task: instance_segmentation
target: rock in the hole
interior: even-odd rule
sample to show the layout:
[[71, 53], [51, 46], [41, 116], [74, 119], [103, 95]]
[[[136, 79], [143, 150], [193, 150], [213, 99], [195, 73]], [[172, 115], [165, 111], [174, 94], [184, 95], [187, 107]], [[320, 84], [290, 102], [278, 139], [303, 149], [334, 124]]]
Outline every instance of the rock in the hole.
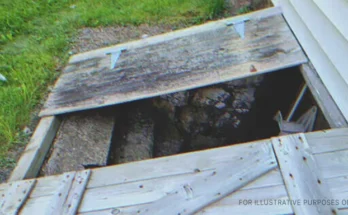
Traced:
[[176, 154], [180, 153], [182, 147], [184, 142], [184, 138], [176, 127], [174, 123], [169, 122], [167, 123], [161, 123], [156, 130], [157, 132], [155, 133], [156, 137], [155, 147], [154, 154], [155, 152], [155, 157], [167, 156]]
[[255, 100], [255, 95], [254, 97], [255, 92], [255, 88], [245, 88], [247, 89], [242, 89], [234, 90], [234, 99], [232, 105], [232, 106], [237, 113], [241, 114], [248, 113], [250, 110], [252, 106], [252, 104]]
[[194, 135], [199, 133], [203, 133], [209, 129], [213, 123], [213, 121], [209, 119], [209, 117], [208, 112], [201, 108], [198, 108], [190, 106], [185, 106], [181, 111], [181, 112], [179, 116], [179, 124], [182, 129], [187, 133], [191, 135]]
[[141, 111], [137, 109], [131, 114], [128, 123], [128, 128], [125, 135], [121, 139], [118, 144], [119, 144], [118, 148], [118, 152], [116, 154], [116, 159], [117, 163], [124, 163], [153, 158], [154, 136], [154, 123], [152, 119], [148, 114]]
[[70, 115], [65, 117], [60, 128], [51, 150], [51, 154], [49, 158], [42, 168], [42, 173], [45, 175], [53, 175], [71, 171], [83, 170], [84, 166], [93, 165], [102, 166], [106, 165], [108, 153], [110, 145], [114, 122], [114, 117], [108, 114], [102, 114], [98, 112], [86, 112], [88, 113]]
[[158, 110], [163, 113], [167, 115], [169, 119], [173, 120], [175, 119], [176, 109], [178, 107], [182, 107], [188, 104], [188, 92], [184, 91], [186, 92], [179, 92], [160, 96], [153, 99], [153, 106]]
[[248, 88], [252, 87], [256, 87], [260, 85], [264, 78], [265, 77], [261, 75], [257, 75], [257, 76], [248, 77], [248, 78], [239, 79], [227, 82], [224, 85], [228, 86], [226, 87], [228, 88], [234, 90], [232, 89]]
[[205, 88], [197, 90], [197, 91], [194, 95], [192, 100], [192, 104], [198, 107], [215, 106], [219, 109], [223, 108], [223, 106], [226, 106], [225, 103], [227, 99], [231, 97], [231, 95], [227, 92], [221, 88], [215, 88], [211, 87], [213, 88]]
[[217, 147], [223, 146], [225, 140], [222, 138], [213, 137], [211, 136], [197, 135], [190, 141], [189, 145], [189, 149], [190, 151], [197, 150], [202, 150]]
[[177, 107], [181, 107], [187, 105], [188, 99], [188, 92], [186, 91], [181, 91], [183, 92], [179, 92], [165, 95], [160, 96], [160, 98], [166, 100], [172, 104], [173, 106]]
[[159, 113], [164, 114], [170, 119], [173, 120], [175, 119], [175, 114], [176, 110], [174, 105], [168, 101], [159, 97], [152, 99], [152, 101], [153, 107], [156, 108]]

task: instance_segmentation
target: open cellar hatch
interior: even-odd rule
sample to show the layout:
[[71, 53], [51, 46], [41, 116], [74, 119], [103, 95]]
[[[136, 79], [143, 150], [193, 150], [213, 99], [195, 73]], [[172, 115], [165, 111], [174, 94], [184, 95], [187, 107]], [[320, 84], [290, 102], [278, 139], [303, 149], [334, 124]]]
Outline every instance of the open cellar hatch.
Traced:
[[[342, 102], [341, 97], [331, 96], [332, 88], [326, 88], [316, 70], [307, 56], [286, 21], [280, 8], [271, 8], [245, 15], [221, 20], [166, 34], [72, 56], [49, 96], [40, 114], [42, 118], [25, 152], [10, 178], [16, 184], [0, 185], [0, 194], [7, 196], [20, 195], [15, 202], [16, 208], [23, 206], [21, 214], [31, 214], [39, 210], [43, 214], [107, 214], [219, 214], [224, 211], [228, 214], [254, 214], [262, 211], [266, 214], [291, 214], [303, 210], [300, 205], [277, 208], [240, 207], [236, 199], [260, 197], [282, 199], [298, 197], [303, 199], [309, 193], [313, 199], [340, 199], [346, 193], [348, 146], [346, 123], [344, 108], [335, 101]], [[337, 214], [337, 210], [347, 210], [345, 206], [313, 205], [304, 209], [308, 211], [321, 211], [325, 214]], [[31, 180], [19, 181], [26, 178], [36, 178]]]

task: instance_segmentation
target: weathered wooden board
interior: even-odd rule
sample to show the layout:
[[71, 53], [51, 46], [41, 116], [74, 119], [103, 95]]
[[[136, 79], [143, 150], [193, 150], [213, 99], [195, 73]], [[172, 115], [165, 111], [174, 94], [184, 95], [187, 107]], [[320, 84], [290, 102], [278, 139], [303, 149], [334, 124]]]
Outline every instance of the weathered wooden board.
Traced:
[[218, 168], [212, 173], [196, 180], [190, 183], [186, 183], [168, 192], [164, 197], [149, 205], [139, 206], [139, 214], [159, 214], [157, 215], [166, 214], [192, 214], [235, 192], [247, 184], [277, 167], [277, 163], [270, 143], [267, 145], [257, 145], [250, 150], [250, 156], [246, 156], [243, 160], [239, 159], [232, 165], [226, 165]]
[[47, 160], [42, 169], [44, 175], [48, 175], [61, 174], [65, 172], [83, 170], [90, 165], [104, 166], [107, 162], [109, 149], [111, 142], [112, 133], [114, 124], [114, 120], [113, 113], [105, 111], [103, 112], [92, 111], [90, 112], [82, 113], [66, 116], [63, 120], [59, 131], [53, 145], [49, 159]]
[[312, 65], [308, 64], [304, 64], [300, 66], [301, 72], [305, 80], [307, 85], [316, 101], [323, 113], [331, 128], [337, 128], [348, 127], [348, 124], [339, 108], [332, 98], [332, 97], [326, 88], [315, 70]]
[[61, 121], [57, 117], [54, 116], [50, 117], [46, 117], [41, 119], [30, 141], [17, 164], [15, 168], [12, 172], [10, 177], [7, 181], [15, 181], [30, 178], [36, 177], [43, 163], [47, 153], [55, 137], [60, 125]]
[[[169, 32], [163, 34], [150, 37], [141, 40], [137, 40], [121, 44], [111, 46], [90, 51], [73, 55], [70, 60], [70, 63], [76, 63], [74, 62], [84, 61], [95, 58], [100, 57], [104, 57], [108, 53], [113, 52], [111, 51], [122, 49], [126, 47], [129, 49], [134, 49], [141, 48], [146, 46], [153, 45], [179, 38], [205, 32], [210, 31], [214, 29], [219, 25], [225, 25], [226, 21], [229, 22], [235, 20], [243, 19], [246, 15], [236, 16], [216, 21], [213, 21], [199, 25], [188, 28], [185, 28], [180, 30]], [[256, 19], [269, 17], [283, 13], [279, 7], [274, 7], [261, 10], [260, 10], [247, 14], [247, 18]]]
[[[283, 137], [272, 138], [273, 145], [286, 187], [290, 199], [294, 201], [313, 200], [333, 200], [329, 187], [323, 177], [308, 144], [307, 140], [303, 134], [296, 134]], [[299, 215], [316, 214], [328, 215], [329, 214], [337, 215], [337, 210], [336, 206], [325, 204], [293, 204], [292, 206], [295, 213]]]
[[34, 178], [33, 180], [19, 181], [9, 183], [6, 192], [1, 195], [0, 198], [0, 215], [17, 215], [23, 204], [24, 204], [28, 197], [35, 184], [36, 180]]
[[309, 133], [306, 134], [306, 137], [311, 147], [312, 154], [329, 153], [340, 151], [344, 151], [348, 150], [348, 128], [342, 128], [340, 129], [326, 130]]
[[45, 211], [44, 214], [55, 214], [55, 212], [60, 211], [60, 210], [65, 202], [68, 195], [69, 195], [70, 189], [73, 183], [76, 172], [70, 172], [68, 173], [64, 173], [63, 176], [59, 182], [60, 182], [56, 189], [56, 191], [53, 196], [45, 207], [42, 207], [41, 211]]
[[136, 48], [129, 48], [123, 52], [114, 69], [110, 69], [110, 56], [106, 55], [79, 61], [74, 60], [66, 68], [57, 82], [42, 111], [41, 116], [63, 113], [111, 105], [199, 87], [272, 71], [301, 64], [308, 61], [281, 15], [254, 18], [250, 14], [250, 20], [245, 25], [245, 39], [241, 39], [232, 26], [227, 26], [228, 20], [220, 21], [203, 31], [150, 45]]
[[[343, 42], [330, 37], [324, 37], [328, 33], [328, 35], [339, 33], [336, 29], [332, 31], [328, 29], [332, 23], [327, 23], [327, 19], [324, 24], [317, 19], [312, 18], [316, 15], [310, 12], [313, 10], [318, 10], [318, 8], [304, 5], [311, 2], [311, 0], [301, 1], [297, 1], [295, 6], [291, 3], [294, 1], [284, 0], [279, 0], [276, 6], [281, 6], [285, 18], [307, 55], [309, 59], [313, 64], [321, 79], [344, 116], [347, 121], [348, 119], [348, 86], [342, 75], [346, 73], [345, 67], [342, 71], [343, 64], [336, 64], [336, 61], [345, 61], [345, 55], [338, 57], [335, 61], [331, 61], [335, 55], [343, 51], [340, 49], [345, 49], [346, 45], [342, 46], [333, 46], [328, 48], [330, 41], [335, 44]], [[328, 55], [329, 51], [337, 53], [329, 57]], [[315, 36], [321, 36], [321, 41], [317, 40]], [[327, 41], [322, 44], [323, 36]], [[321, 45], [326, 44], [326, 51]], [[320, 19], [325, 19], [322, 13]], [[306, 21], [311, 20], [310, 25]], [[306, 20], [302, 19], [304, 15]], [[311, 31], [315, 29], [315, 33]], [[306, 9], [310, 9], [307, 12]], [[341, 66], [339, 68], [335, 66]]]
[[50, 207], [48, 212], [47, 213], [47, 214], [58, 215], [75, 215], [79, 206], [81, 200], [83, 196], [85, 188], [90, 176], [91, 170], [88, 170], [84, 171], [78, 172], [74, 175], [73, 180], [69, 179], [67, 179], [68, 183], [65, 183], [65, 185], [62, 190], [60, 190], [56, 195], [55, 193], [56, 198], [51, 202], [52, 207]]
[[[244, 159], [254, 156], [257, 161], [263, 150], [257, 150], [261, 145], [265, 146], [270, 144], [270, 139], [256, 142], [173, 156], [91, 170], [92, 174], [85, 191], [78, 213], [83, 214], [99, 214], [103, 215], [118, 214], [135, 214], [145, 204], [151, 205], [162, 198], [186, 184], [191, 185], [205, 177], [209, 177], [215, 171], [224, 166], [232, 166]], [[203, 209], [199, 214], [292, 214], [293, 210], [289, 204], [269, 206], [255, 205], [255, 200], [288, 200], [287, 194], [282, 177], [278, 169], [275, 169], [223, 199]], [[318, 162], [318, 169], [323, 177], [322, 181], [327, 182], [334, 199], [341, 201], [337, 207], [341, 210], [347, 208], [347, 205], [343, 205], [342, 199], [346, 199], [348, 191], [348, 164], [343, 160], [348, 158], [348, 152], [347, 147], [338, 147], [336, 136], [341, 136], [341, 140], [346, 140], [343, 134], [347, 129], [339, 129], [322, 132], [316, 132], [305, 135], [310, 146], [318, 145], [316, 152], [313, 156]], [[61, 181], [66, 179], [66, 175], [57, 175], [38, 179], [36, 185], [20, 214], [38, 214], [46, 212], [53, 202], [57, 202], [56, 193], [71, 193], [71, 189]], [[244, 199], [252, 200], [254, 204], [246, 206], [239, 202]], [[326, 142], [334, 143], [334, 147], [324, 144], [322, 149], [318, 149], [319, 145]], [[74, 187], [72, 181], [69, 187]], [[256, 151], [261, 153], [252, 153]]]

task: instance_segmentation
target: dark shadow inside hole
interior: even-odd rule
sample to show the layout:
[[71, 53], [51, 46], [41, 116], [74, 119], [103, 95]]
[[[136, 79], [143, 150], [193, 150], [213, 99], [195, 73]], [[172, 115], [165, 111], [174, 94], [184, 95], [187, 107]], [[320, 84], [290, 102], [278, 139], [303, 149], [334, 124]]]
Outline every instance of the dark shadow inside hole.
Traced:
[[[294, 67], [274, 72], [224, 83], [153, 98], [118, 105], [119, 116], [116, 120], [109, 157], [109, 165], [165, 156], [246, 142], [273, 137], [279, 135], [279, 128], [273, 117], [279, 109], [285, 117], [289, 112], [295, 100], [304, 81], [298, 68]], [[303, 98], [295, 113], [293, 119], [297, 118], [316, 103], [308, 91]], [[327, 123], [319, 109], [315, 130], [328, 128]]]

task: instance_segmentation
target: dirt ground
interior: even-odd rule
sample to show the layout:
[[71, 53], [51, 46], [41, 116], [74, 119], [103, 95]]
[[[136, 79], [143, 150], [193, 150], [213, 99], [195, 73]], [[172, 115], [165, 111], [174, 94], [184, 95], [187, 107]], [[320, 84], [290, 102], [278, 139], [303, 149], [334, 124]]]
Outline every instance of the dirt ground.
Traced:
[[[161, 25], [153, 26], [145, 24], [138, 26], [116, 26], [92, 28], [84, 28], [79, 30], [78, 35], [73, 41], [69, 54], [71, 55], [96, 49], [143, 38], [160, 34], [167, 32], [178, 30], [178, 29], [188, 27], [184, 25], [180, 26]], [[258, 10], [272, 6], [269, 0], [226, 0], [226, 10], [222, 17], [227, 17], [237, 15], [243, 12], [247, 12], [253, 10]], [[15, 149], [10, 152], [9, 158], [12, 160], [17, 161], [20, 157], [25, 148], [26, 143], [29, 141], [31, 135], [39, 121], [38, 115], [41, 105], [40, 105], [32, 115], [32, 121], [27, 127], [29, 128], [28, 133], [21, 141], [22, 143], [18, 145]], [[5, 182], [11, 173], [15, 165], [14, 163], [6, 168], [0, 169], [0, 183]], [[46, 99], [44, 97], [42, 104]]]

